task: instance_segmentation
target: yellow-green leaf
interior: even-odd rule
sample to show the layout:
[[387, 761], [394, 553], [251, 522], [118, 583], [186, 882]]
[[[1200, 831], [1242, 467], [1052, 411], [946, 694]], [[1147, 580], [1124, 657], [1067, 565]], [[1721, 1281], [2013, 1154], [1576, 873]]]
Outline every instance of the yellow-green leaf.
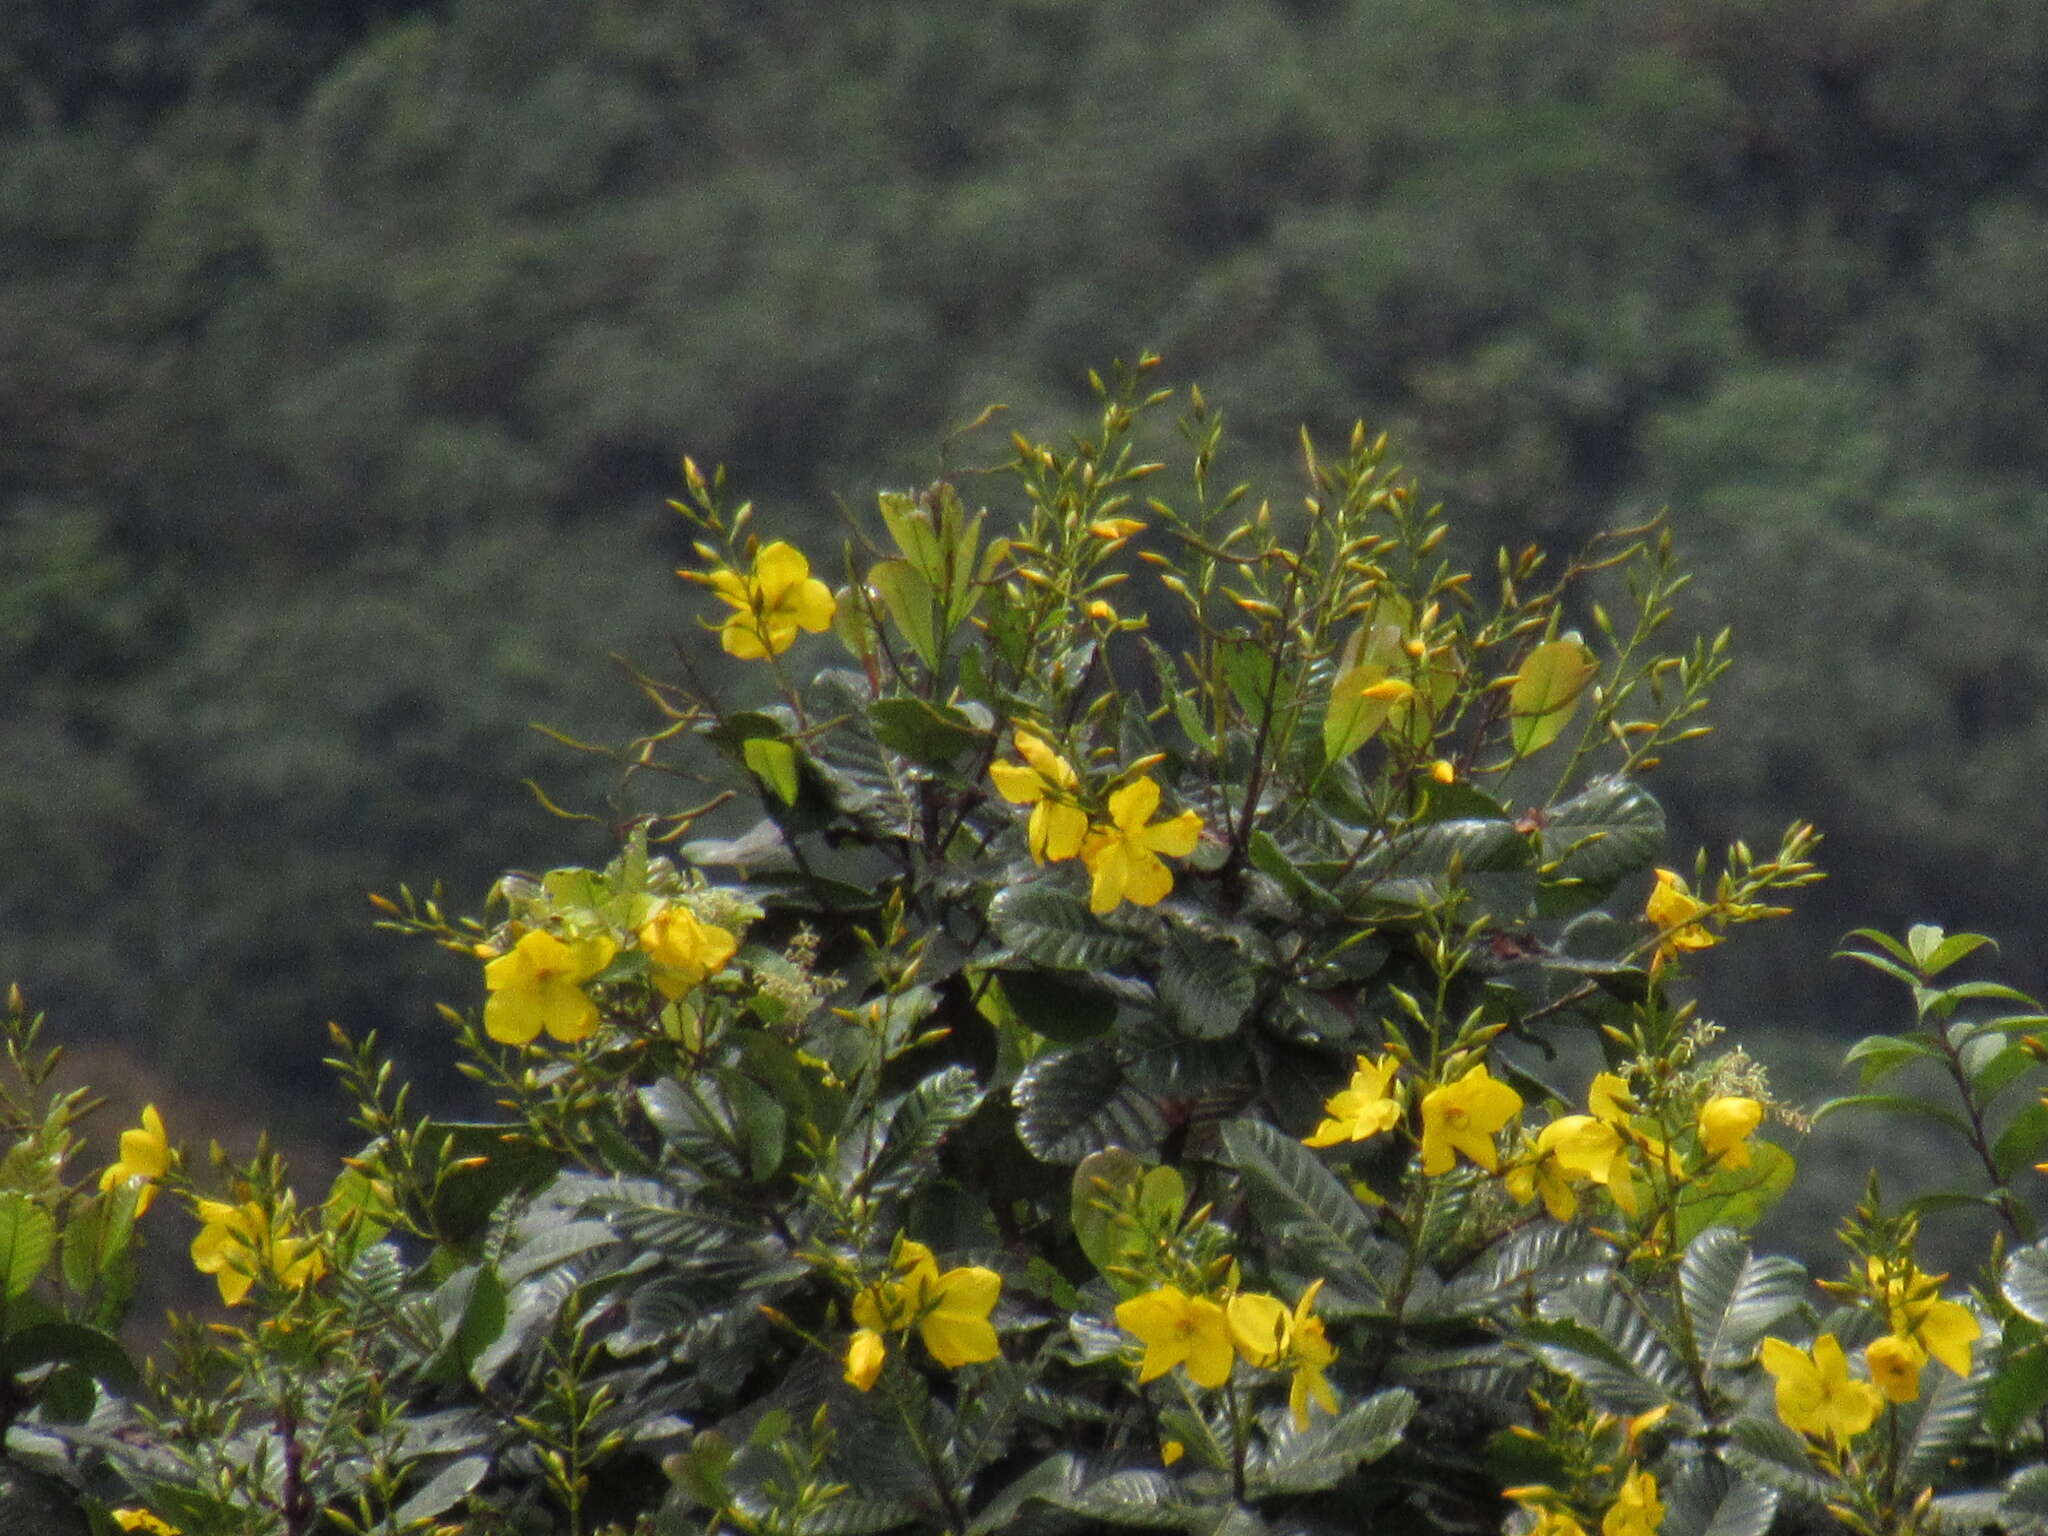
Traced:
[[746, 766], [774, 791], [785, 805], [794, 805], [798, 793], [797, 763], [794, 750], [788, 741], [765, 737], [752, 737], [743, 742], [742, 753]]
[[1388, 667], [1374, 662], [1353, 667], [1337, 676], [1322, 720], [1326, 762], [1336, 762], [1359, 750], [1383, 727], [1396, 700], [1392, 691], [1383, 689], [1388, 677]]
[[1566, 728], [1581, 696], [1600, 670], [1596, 658], [1575, 632], [1566, 637], [1537, 646], [1525, 661], [1510, 694], [1513, 745], [1517, 756], [1528, 756], [1553, 742]]
[[936, 666], [939, 649], [934, 590], [930, 581], [907, 561], [892, 560], [879, 563], [870, 570], [869, 579], [897, 627], [927, 666]]

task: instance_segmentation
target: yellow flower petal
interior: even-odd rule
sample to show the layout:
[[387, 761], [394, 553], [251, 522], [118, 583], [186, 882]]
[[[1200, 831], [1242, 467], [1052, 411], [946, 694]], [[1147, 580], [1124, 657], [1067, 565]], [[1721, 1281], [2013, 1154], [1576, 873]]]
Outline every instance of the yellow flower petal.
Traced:
[[870, 1390], [878, 1376], [886, 1357], [886, 1347], [881, 1335], [872, 1329], [860, 1328], [852, 1335], [847, 1352], [844, 1379], [863, 1393]]

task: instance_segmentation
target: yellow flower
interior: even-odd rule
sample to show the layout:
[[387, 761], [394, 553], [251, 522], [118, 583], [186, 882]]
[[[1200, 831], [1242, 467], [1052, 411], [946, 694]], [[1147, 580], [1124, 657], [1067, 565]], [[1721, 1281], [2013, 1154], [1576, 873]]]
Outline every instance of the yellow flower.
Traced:
[[239, 1305], [258, 1278], [266, 1274], [286, 1289], [301, 1289], [325, 1273], [326, 1257], [316, 1245], [293, 1232], [289, 1209], [268, 1213], [253, 1200], [237, 1205], [200, 1199], [195, 1210], [203, 1226], [191, 1245], [191, 1261], [200, 1273], [214, 1275], [224, 1304]]
[[1318, 1278], [1310, 1284], [1299, 1299], [1290, 1320], [1289, 1335], [1289, 1356], [1293, 1366], [1293, 1377], [1290, 1388], [1290, 1414], [1296, 1430], [1307, 1427], [1308, 1405], [1312, 1400], [1327, 1412], [1336, 1413], [1338, 1402], [1323, 1373], [1336, 1357], [1336, 1349], [1328, 1340], [1321, 1320], [1310, 1310], [1323, 1282]]
[[1231, 1296], [1225, 1306], [1228, 1331], [1236, 1352], [1248, 1363], [1261, 1368], [1271, 1368], [1279, 1364], [1288, 1353], [1292, 1317], [1285, 1303], [1278, 1298], [1264, 1293], [1241, 1292]]
[[719, 628], [724, 651], [740, 659], [759, 659], [780, 655], [793, 644], [799, 629], [815, 633], [824, 631], [834, 618], [835, 602], [827, 585], [811, 576], [806, 558], [789, 544], [778, 541], [758, 550], [751, 577], [724, 568], [711, 572], [707, 581], [716, 596], [736, 610]]
[[672, 999], [681, 997], [724, 968], [737, 950], [736, 936], [719, 926], [702, 922], [686, 906], [669, 905], [657, 912], [637, 930], [640, 943], [650, 962], [650, 978], [663, 995]]
[[1926, 1352], [1913, 1340], [1897, 1335], [1887, 1335], [1866, 1346], [1865, 1357], [1872, 1381], [1891, 1402], [1904, 1404], [1915, 1401], [1919, 1395], [1921, 1370], [1927, 1358]]
[[879, 1332], [868, 1328], [860, 1328], [852, 1335], [847, 1352], [844, 1379], [863, 1393], [870, 1390], [880, 1371], [886, 1357], [886, 1346]]
[[1794, 1431], [1842, 1445], [1872, 1425], [1884, 1399], [1876, 1387], [1849, 1377], [1846, 1356], [1837, 1338], [1824, 1332], [1816, 1339], [1811, 1351], [1804, 1351], [1780, 1339], [1766, 1338], [1760, 1348], [1761, 1363], [1776, 1380], [1775, 1399], [1780, 1419]]
[[1629, 1156], [1632, 1143], [1613, 1121], [1590, 1115], [1561, 1116], [1539, 1135], [1539, 1148], [1548, 1143], [1561, 1168], [1569, 1174], [1583, 1177], [1606, 1188], [1615, 1205], [1627, 1215], [1634, 1216], [1638, 1209], [1638, 1197]]
[[1980, 1323], [1964, 1305], [1939, 1298], [1938, 1285], [1945, 1275], [1927, 1275], [1906, 1259], [1900, 1267], [1890, 1269], [1875, 1255], [1866, 1263], [1870, 1283], [1885, 1306], [1893, 1333], [1912, 1343], [1960, 1377], [1970, 1375], [1971, 1346], [1981, 1333]]
[[1003, 798], [1013, 803], [1034, 806], [1027, 830], [1028, 846], [1035, 862], [1058, 861], [1076, 857], [1088, 830], [1088, 815], [1074, 800], [1079, 781], [1074, 769], [1041, 736], [1020, 727], [1013, 734], [1013, 742], [1023, 764], [999, 760], [991, 764], [989, 772]]
[[1356, 1057], [1354, 1072], [1348, 1087], [1331, 1097], [1324, 1106], [1326, 1117], [1305, 1140], [1305, 1144], [1317, 1148], [1345, 1141], [1362, 1141], [1392, 1129], [1401, 1119], [1401, 1107], [1389, 1090], [1398, 1065], [1392, 1054], [1383, 1055], [1376, 1065], [1361, 1054]]
[[996, 1358], [1001, 1349], [989, 1316], [1000, 1295], [1001, 1279], [994, 1271], [978, 1266], [959, 1267], [940, 1273], [929, 1247], [906, 1239], [900, 1242], [892, 1266], [902, 1278], [886, 1279], [863, 1289], [854, 1299], [853, 1316], [860, 1328], [878, 1333], [916, 1328], [932, 1356], [949, 1369]]
[[1522, 1097], [1511, 1088], [1491, 1078], [1484, 1062], [1469, 1069], [1459, 1080], [1432, 1088], [1422, 1099], [1422, 1172], [1429, 1177], [1450, 1171], [1459, 1152], [1490, 1173], [1497, 1171], [1498, 1161], [1492, 1137], [1522, 1108]]
[[565, 941], [539, 929], [525, 933], [511, 951], [496, 958], [485, 967], [485, 983], [491, 994], [484, 1012], [485, 1033], [501, 1043], [520, 1045], [532, 1041], [543, 1029], [558, 1042], [571, 1043], [589, 1036], [598, 1021], [597, 1007], [581, 987], [610, 963], [617, 947], [609, 937], [597, 936]]
[[1220, 1388], [1231, 1376], [1233, 1347], [1224, 1309], [1209, 1299], [1189, 1296], [1169, 1284], [1124, 1301], [1115, 1310], [1118, 1325], [1138, 1338], [1147, 1347], [1137, 1377], [1141, 1384], [1157, 1378], [1178, 1365], [1185, 1365], [1190, 1378], [1204, 1388]]
[[1646, 903], [1645, 918], [1660, 931], [1651, 969], [1654, 973], [1680, 952], [1708, 948], [1720, 942], [1720, 937], [1709, 930], [1702, 920], [1714, 910], [1711, 905], [1700, 901], [1691, 894], [1686, 881], [1674, 871], [1659, 867], [1654, 873], [1656, 883]]
[[1601, 1536], [1656, 1536], [1665, 1514], [1652, 1473], [1632, 1469], [1602, 1521]]
[[1163, 1441], [1160, 1448], [1162, 1466], [1170, 1467], [1177, 1463], [1185, 1455], [1185, 1445], [1174, 1438]]
[[1589, 1536], [1584, 1527], [1570, 1512], [1557, 1508], [1539, 1511], [1537, 1524], [1527, 1532], [1525, 1536]]
[[1511, 1164], [1503, 1174], [1504, 1188], [1519, 1204], [1526, 1205], [1540, 1197], [1552, 1219], [1561, 1222], [1571, 1221], [1578, 1210], [1578, 1199], [1573, 1179], [1557, 1160], [1554, 1147], [1544, 1147], [1541, 1136], [1532, 1154]]
[[1109, 913], [1124, 900], [1140, 906], [1152, 906], [1171, 892], [1174, 880], [1159, 856], [1185, 857], [1194, 851], [1202, 826], [1199, 815], [1189, 810], [1166, 822], [1150, 822], [1162, 796], [1158, 785], [1147, 775], [1111, 794], [1108, 803], [1110, 823], [1091, 828], [1079, 853], [1093, 877], [1089, 909], [1098, 915]]
[[121, 1530], [127, 1532], [139, 1531], [149, 1533], [153, 1536], [182, 1536], [181, 1528], [167, 1523], [151, 1512], [137, 1508], [122, 1508], [111, 1511], [113, 1522]]
[[170, 1151], [166, 1131], [157, 1109], [151, 1104], [142, 1109], [139, 1127], [121, 1133], [119, 1159], [104, 1171], [99, 1187], [103, 1193], [131, 1180], [142, 1180], [134, 1212], [138, 1218], [147, 1211], [155, 1196], [157, 1182], [169, 1171]]
[[1709, 1099], [1699, 1111], [1698, 1124], [1702, 1147], [1711, 1159], [1718, 1159], [1722, 1166], [1731, 1169], [1747, 1168], [1750, 1164], [1750, 1151], [1746, 1140], [1763, 1119], [1763, 1105], [1755, 1099], [1741, 1096], [1723, 1095]]

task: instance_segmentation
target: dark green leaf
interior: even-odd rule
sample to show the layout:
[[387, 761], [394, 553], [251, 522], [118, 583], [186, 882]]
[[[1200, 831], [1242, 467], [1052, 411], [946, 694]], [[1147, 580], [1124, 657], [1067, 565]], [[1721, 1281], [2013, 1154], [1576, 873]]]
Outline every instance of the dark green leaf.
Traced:
[[1265, 1445], [1252, 1459], [1247, 1471], [1248, 1490], [1263, 1494], [1309, 1493], [1330, 1489], [1361, 1465], [1382, 1458], [1398, 1444], [1415, 1410], [1415, 1398], [1407, 1389], [1395, 1388], [1346, 1406], [1334, 1416], [1312, 1411], [1307, 1426], [1295, 1430], [1289, 1409], [1278, 1409], [1266, 1417], [1268, 1434]]
[[1967, 1137], [1970, 1128], [1957, 1113], [1944, 1107], [1906, 1095], [1886, 1094], [1861, 1094], [1832, 1098], [1817, 1109], [1813, 1117], [1816, 1124], [1830, 1115], [1846, 1109], [1876, 1109], [1914, 1115], [1933, 1120]]
[[132, 1361], [112, 1334], [80, 1324], [60, 1321], [35, 1324], [10, 1336], [0, 1348], [0, 1375], [16, 1377], [45, 1365], [62, 1364], [77, 1367], [115, 1392], [132, 1395], [141, 1390], [141, 1379]]
[[915, 696], [896, 696], [877, 699], [869, 708], [874, 737], [883, 745], [913, 761], [930, 766], [943, 767], [959, 755], [980, 745], [986, 737], [969, 716], [956, 708], [933, 704]]
[[869, 1186], [875, 1195], [903, 1193], [923, 1178], [944, 1138], [978, 1109], [986, 1094], [969, 1068], [954, 1064], [924, 1079], [903, 1096], [890, 1116], [880, 1152], [869, 1169]]
[[[2048, 1346], [2036, 1340], [2033, 1344], [2006, 1357], [1999, 1363], [1986, 1391], [1985, 1428], [1995, 1441], [2002, 1442], [2032, 1420], [2048, 1402]], [[2024, 1326], [2015, 1322], [2010, 1328]]]
[[1050, 1163], [1072, 1163], [1106, 1146], [1125, 1146], [1140, 1151], [1153, 1151], [1169, 1124], [1156, 1096], [1130, 1083], [1118, 1052], [1103, 1042], [1054, 1052], [1036, 1059], [1024, 1070], [1011, 1093], [1018, 1110], [1018, 1134], [1035, 1156]]
[[458, 1458], [446, 1465], [415, 1492], [393, 1514], [392, 1519], [401, 1526], [427, 1521], [452, 1509], [480, 1484], [491, 1467], [488, 1457], [472, 1455]]
[[1740, 1234], [1726, 1226], [1704, 1230], [1688, 1244], [1679, 1270], [1680, 1290], [1701, 1356], [1709, 1365], [1730, 1367], [1743, 1364], [1753, 1356], [1760, 1340], [1773, 1325], [1802, 1305], [1807, 1277], [1803, 1267], [1787, 1257], [1755, 1255]]
[[1938, 1366], [1926, 1374], [1933, 1378], [1933, 1390], [1923, 1396], [1920, 1411], [1904, 1461], [1905, 1474], [1916, 1486], [1933, 1485], [1946, 1479], [1951, 1459], [1963, 1452], [1981, 1420], [1992, 1360], [1987, 1350], [1968, 1378], [1961, 1378]]
[[1021, 956], [1053, 970], [1100, 971], [1114, 968], [1137, 952], [1142, 941], [1135, 935], [1106, 927], [1076, 897], [1042, 881], [1005, 887], [989, 904], [989, 919], [999, 941]]
[[1657, 1536], [1767, 1536], [1777, 1509], [1780, 1494], [1772, 1487], [1734, 1475], [1724, 1463], [1711, 1458], [1691, 1458], [1681, 1462], [1677, 1475], [1661, 1490], [1667, 1514], [1657, 1529]]
[[2019, 1111], [1996, 1138], [1992, 1147], [1993, 1162], [2001, 1180], [2009, 1180], [2024, 1167], [2048, 1157], [2048, 1107], [2036, 1102]]
[[1815, 1467], [1804, 1439], [1777, 1419], [1745, 1416], [1729, 1425], [1729, 1443], [1724, 1454], [1734, 1471], [1781, 1492], [1816, 1502], [1835, 1496], [1835, 1483], [1821, 1474]]
[[1002, 970], [995, 973], [995, 982], [1016, 1020], [1027, 1028], [1061, 1044], [1076, 1044], [1105, 1033], [1117, 1019], [1116, 999], [1084, 979], [1045, 971]]
[[1861, 1084], [1868, 1088], [1899, 1067], [1915, 1060], [1943, 1060], [1940, 1049], [1923, 1042], [1891, 1035], [1871, 1035], [1860, 1040], [1845, 1053], [1843, 1065], [1858, 1065]]
[[2037, 1324], [2048, 1326], [2048, 1243], [2036, 1243], [2009, 1254], [2000, 1278], [2000, 1288], [2007, 1301], [2025, 1317]]
[[1247, 1017], [1258, 992], [1258, 981], [1235, 944], [1202, 937], [1177, 924], [1169, 930], [1167, 952], [1157, 985], [1160, 999], [1178, 1032], [1199, 1039], [1219, 1039], [1233, 1034]]
[[1231, 1163], [1260, 1197], [1252, 1205], [1261, 1227], [1275, 1235], [1290, 1235], [1302, 1242], [1331, 1283], [1368, 1298], [1373, 1306], [1385, 1305], [1384, 1288], [1364, 1257], [1381, 1246], [1382, 1240], [1358, 1200], [1305, 1146], [1263, 1122], [1240, 1118], [1226, 1122], [1223, 1131], [1224, 1148]]
[[1595, 781], [1577, 795], [1550, 810], [1540, 833], [1545, 882], [1573, 882], [1599, 900], [1625, 877], [1649, 868], [1664, 843], [1665, 816], [1660, 804], [1634, 780], [1612, 777]]

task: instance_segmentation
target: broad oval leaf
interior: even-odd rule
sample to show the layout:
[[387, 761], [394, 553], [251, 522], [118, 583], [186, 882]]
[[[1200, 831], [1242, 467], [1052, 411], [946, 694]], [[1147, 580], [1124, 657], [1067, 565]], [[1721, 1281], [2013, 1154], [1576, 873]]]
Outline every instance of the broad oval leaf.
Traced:
[[1584, 691], [1599, 672], [1599, 664], [1589, 647], [1575, 633], [1538, 646], [1528, 655], [1510, 691], [1511, 735], [1516, 756], [1527, 756], [1551, 744], [1566, 728]]
[[989, 904], [989, 919], [998, 939], [1015, 953], [1053, 970], [1095, 971], [1109, 969], [1129, 959], [1141, 946], [1137, 936], [1109, 928], [1092, 915], [1079, 899], [1042, 881], [1004, 888]]
[[1169, 1124], [1156, 1096], [1130, 1083], [1119, 1054], [1105, 1043], [1096, 1043], [1040, 1056], [1025, 1069], [1011, 1091], [1018, 1113], [1018, 1134], [1033, 1155], [1049, 1163], [1071, 1163], [1107, 1146], [1118, 1145], [1144, 1151], [1154, 1150]]

